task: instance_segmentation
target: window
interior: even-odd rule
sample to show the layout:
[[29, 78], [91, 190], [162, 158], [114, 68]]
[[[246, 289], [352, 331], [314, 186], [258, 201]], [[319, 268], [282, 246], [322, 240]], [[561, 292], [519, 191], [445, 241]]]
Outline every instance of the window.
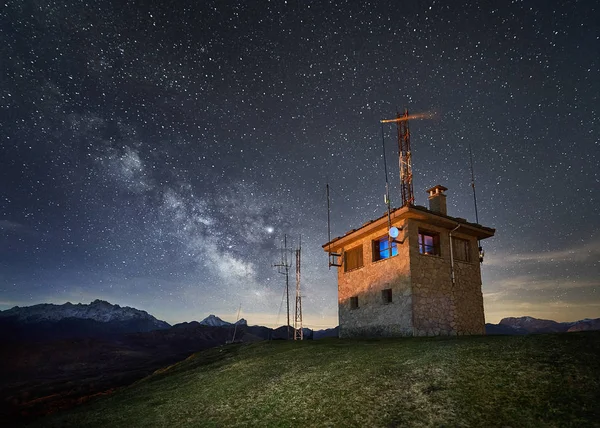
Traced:
[[350, 305], [351, 309], [357, 309], [359, 307], [358, 304], [358, 296], [354, 296], [350, 298]]
[[383, 290], [382, 291], [382, 300], [384, 304], [387, 304], [392, 303], [392, 289], [385, 289]]
[[419, 231], [418, 239], [419, 253], [427, 255], [440, 255], [439, 234], [428, 232], [423, 232]]
[[398, 254], [397, 243], [387, 237], [384, 237], [377, 240], [373, 241], [373, 261], [383, 260], [389, 258]]
[[453, 252], [453, 256], [455, 260], [470, 262], [471, 260], [470, 253], [471, 255], [470, 247], [470, 243], [468, 240], [452, 237]]
[[362, 244], [356, 247], [349, 250], [345, 252], [344, 256], [345, 266], [345, 272], [352, 270], [360, 268], [363, 266], [363, 253]]

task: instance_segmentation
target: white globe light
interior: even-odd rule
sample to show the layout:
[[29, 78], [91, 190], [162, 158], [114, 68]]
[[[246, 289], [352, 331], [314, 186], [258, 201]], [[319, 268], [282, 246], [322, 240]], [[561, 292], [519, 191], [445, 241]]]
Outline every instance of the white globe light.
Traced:
[[399, 232], [398, 228], [395, 227], [391, 227], [389, 230], [389, 236], [392, 238], [397, 238], [399, 234]]

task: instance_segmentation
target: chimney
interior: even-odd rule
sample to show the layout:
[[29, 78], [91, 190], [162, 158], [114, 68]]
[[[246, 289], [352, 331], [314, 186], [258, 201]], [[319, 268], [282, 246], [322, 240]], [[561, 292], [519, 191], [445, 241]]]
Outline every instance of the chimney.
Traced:
[[446, 196], [444, 193], [448, 189], [441, 185], [437, 185], [427, 190], [429, 197], [429, 209], [434, 212], [439, 213], [443, 215], [447, 215]]

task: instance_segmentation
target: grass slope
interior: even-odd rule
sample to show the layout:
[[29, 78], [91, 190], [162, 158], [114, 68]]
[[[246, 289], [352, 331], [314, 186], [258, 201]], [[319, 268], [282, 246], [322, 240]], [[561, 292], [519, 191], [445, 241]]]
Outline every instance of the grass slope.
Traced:
[[198, 353], [106, 398], [102, 398], [76, 409], [37, 421], [40, 426], [107, 427], [162, 426], [166, 427], [193, 426], [452, 426], [488, 427], [600, 426], [600, 332], [549, 335], [359, 340], [330, 339], [295, 343], [280, 341], [221, 347]]

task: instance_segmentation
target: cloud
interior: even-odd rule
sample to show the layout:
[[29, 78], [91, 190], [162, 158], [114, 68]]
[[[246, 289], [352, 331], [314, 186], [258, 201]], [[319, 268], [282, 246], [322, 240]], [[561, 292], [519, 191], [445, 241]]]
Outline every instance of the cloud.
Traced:
[[574, 263], [580, 263], [588, 261], [598, 261], [600, 258], [600, 240], [592, 240], [592, 241], [573, 247], [562, 250], [535, 252], [512, 254], [491, 254], [486, 259], [485, 264], [492, 266], [505, 266], [509, 264], [520, 263], [552, 263], [552, 264], [569, 262]]
[[542, 274], [530, 274], [526, 275], [519, 275], [511, 277], [488, 281], [485, 288], [492, 288], [497, 291], [486, 293], [490, 296], [503, 290], [508, 292], [518, 290], [543, 290], [566, 289], [571, 289], [593, 287], [600, 287], [600, 280], [596, 279], [585, 279], [559, 280], [542, 276]]
[[26, 230], [25, 226], [19, 223], [7, 220], [0, 220], [0, 230], [11, 231], [19, 231]]

